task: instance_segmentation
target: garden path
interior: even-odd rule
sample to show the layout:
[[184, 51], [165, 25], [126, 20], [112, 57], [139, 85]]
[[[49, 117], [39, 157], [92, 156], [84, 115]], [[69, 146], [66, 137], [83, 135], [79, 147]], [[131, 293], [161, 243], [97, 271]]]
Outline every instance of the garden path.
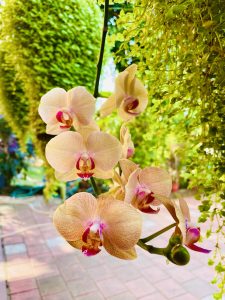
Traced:
[[[51, 215], [57, 204], [46, 205], [41, 196], [26, 198], [19, 200], [22, 204], [9, 204], [18, 200], [8, 197], [0, 196], [0, 214], [1, 234], [5, 235], [31, 226], [29, 230], [19, 232], [15, 235], [10, 236], [1, 240], [2, 244], [0, 255], [0, 299], [23, 300], [100, 300], [104, 299], [111, 300], [164, 300], [168, 299], [177, 300], [207, 300], [212, 299], [212, 293], [216, 291], [214, 286], [209, 283], [213, 277], [213, 268], [207, 266], [209, 256], [191, 251], [191, 261], [187, 266], [181, 267], [169, 263], [161, 256], [151, 255], [137, 247], [138, 257], [135, 261], [126, 261], [117, 259], [107, 254], [104, 250], [95, 257], [84, 257], [79, 251], [74, 249], [61, 238], [51, 223]], [[172, 218], [162, 209], [158, 215], [144, 216], [144, 222], [143, 237], [172, 223]], [[197, 209], [198, 203], [189, 195], [185, 195], [189, 204], [193, 218], [197, 219], [199, 213]], [[154, 246], [164, 246], [171, 231], [154, 240]], [[204, 247], [212, 248], [213, 239], [203, 242]], [[207, 225], [203, 224], [203, 232]]]

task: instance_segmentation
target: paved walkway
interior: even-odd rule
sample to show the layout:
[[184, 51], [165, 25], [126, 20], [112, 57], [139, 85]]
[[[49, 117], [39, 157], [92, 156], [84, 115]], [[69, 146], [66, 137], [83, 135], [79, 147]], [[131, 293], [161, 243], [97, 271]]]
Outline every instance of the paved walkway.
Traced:
[[[135, 299], [148, 300], [163, 300], [167, 299], [180, 300], [213, 299], [211, 295], [216, 289], [209, 283], [213, 276], [213, 270], [207, 266], [208, 255], [191, 252], [191, 261], [186, 267], [179, 267], [167, 262], [163, 257], [149, 254], [137, 247], [139, 257], [134, 261], [125, 261], [114, 258], [103, 251], [98, 255], [90, 258], [85, 257], [78, 251], [74, 249], [61, 238], [53, 227], [49, 214], [55, 209], [54, 205], [48, 206], [43, 203], [42, 197], [36, 197], [29, 199], [21, 199], [22, 203], [33, 203], [29, 205], [1, 203], [4, 201], [19, 201], [8, 197], [0, 197], [0, 214], [1, 234], [6, 235], [30, 226], [30, 229], [16, 234], [3, 239], [2, 257], [0, 251], [0, 300], [7, 300], [5, 293], [7, 286], [8, 299], [15, 300], [99, 300], [105, 299], [112, 300], [131, 300]], [[144, 236], [160, 229], [172, 222], [171, 217], [162, 209], [159, 215], [145, 216]], [[197, 203], [190, 196], [188, 199], [194, 219], [198, 217]], [[161, 246], [166, 244], [167, 237], [172, 231], [154, 240], [154, 246]], [[212, 247], [212, 241], [205, 241], [203, 246]]]

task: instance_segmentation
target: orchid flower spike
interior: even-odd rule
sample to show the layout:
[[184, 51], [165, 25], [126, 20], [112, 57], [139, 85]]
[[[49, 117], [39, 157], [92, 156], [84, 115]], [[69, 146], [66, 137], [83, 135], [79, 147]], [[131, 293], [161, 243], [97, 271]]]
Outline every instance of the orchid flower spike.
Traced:
[[97, 200], [93, 195], [83, 192], [74, 195], [65, 201], [65, 203], [59, 206], [55, 212], [53, 218], [54, 224], [61, 235], [75, 248], [82, 250], [83, 254], [87, 256], [92, 256], [98, 254], [103, 246], [109, 254], [122, 259], [132, 259], [136, 258], [136, 252], [134, 247], [141, 235], [142, 220], [140, 214], [130, 205], [121, 201], [116, 200], [112, 197], [99, 199]]
[[46, 129], [46, 133], [49, 134], [56, 135], [62, 132], [67, 131], [73, 126], [75, 121], [83, 125], [88, 125], [91, 121], [93, 115], [95, 111], [95, 98], [83, 87], [79, 86], [72, 89], [67, 92], [61, 88], [54, 88], [44, 95], [41, 100], [38, 111], [43, 121], [47, 124]]
[[184, 245], [191, 249], [198, 252], [207, 253], [211, 252], [212, 251], [198, 246], [194, 244], [199, 241], [200, 237], [200, 228], [195, 226], [191, 223], [190, 216], [190, 214], [188, 206], [185, 200], [183, 199], [179, 199], [179, 204], [176, 203], [178, 202], [174, 200], [174, 204], [176, 212], [177, 217], [179, 221], [179, 227], [181, 231], [183, 238]]
[[124, 125], [122, 125], [120, 131], [120, 141], [122, 145], [123, 149], [122, 157], [126, 159], [128, 159], [132, 157], [133, 155], [135, 150], [134, 145], [131, 138], [131, 135], [128, 128]]
[[[159, 168], [153, 167], [147, 167], [142, 170], [138, 167], [129, 177], [127, 183], [125, 187], [125, 202], [130, 203], [135, 207], [141, 211], [145, 213], [156, 213], [160, 212], [158, 207], [155, 211], [151, 206], [157, 206], [162, 203], [169, 209], [168, 210], [172, 209], [172, 203], [170, 206], [168, 197], [170, 195], [172, 187], [172, 182], [171, 177], [166, 171]], [[170, 207], [168, 208], [168, 204]]]
[[100, 110], [102, 116], [106, 116], [111, 113], [114, 109], [118, 108], [118, 113], [121, 118], [125, 121], [127, 121], [133, 118], [138, 115], [144, 111], [148, 103], [148, 96], [147, 91], [141, 81], [134, 76], [137, 70], [137, 64], [132, 64], [117, 76], [115, 83], [115, 93], [111, 96], [108, 99], [102, 106]]
[[118, 162], [122, 153], [122, 147], [119, 141], [114, 137], [109, 134], [97, 131], [95, 131], [89, 134], [86, 141], [80, 133], [76, 132], [68, 131], [57, 136], [50, 140], [46, 147], [46, 158], [49, 163], [56, 171], [56, 176], [59, 180], [66, 181], [74, 180], [80, 177], [85, 180], [89, 179], [92, 176], [103, 179], [110, 178], [114, 175], [112, 170]]

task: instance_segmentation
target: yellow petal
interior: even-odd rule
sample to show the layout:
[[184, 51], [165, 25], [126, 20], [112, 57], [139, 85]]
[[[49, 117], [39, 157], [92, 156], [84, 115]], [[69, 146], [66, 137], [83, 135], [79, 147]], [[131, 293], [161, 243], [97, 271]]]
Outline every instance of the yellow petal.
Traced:
[[115, 247], [108, 239], [104, 238], [103, 245], [107, 252], [111, 255], [121, 259], [130, 260], [136, 259], [137, 257], [136, 251], [134, 247], [131, 248], [127, 250], [122, 250]]
[[114, 95], [111, 95], [103, 104], [100, 109], [100, 113], [101, 117], [104, 117], [112, 113], [115, 108], [116, 108], [116, 104], [115, 97]]
[[139, 179], [141, 184], [145, 184], [153, 193], [161, 195], [168, 197], [170, 195], [172, 187], [172, 181], [171, 177], [168, 172], [162, 169], [154, 167], [146, 167], [148, 168], [144, 168], [140, 174]]
[[81, 124], [86, 125], [90, 123], [92, 119], [93, 115], [95, 111], [95, 98], [83, 87], [79, 86], [74, 88], [69, 91], [68, 92], [68, 106], [72, 108], [73, 112], [75, 113], [78, 120]]
[[59, 110], [61, 108], [66, 106], [66, 104], [67, 94], [65, 90], [61, 88], [53, 88], [53, 89], [46, 93], [41, 99], [38, 111], [42, 119], [45, 123], [48, 123], [55, 119], [56, 114]]
[[48, 144], [46, 146], [46, 158], [51, 166], [57, 171], [60, 173], [65, 173], [70, 171], [75, 167], [77, 156], [80, 152], [85, 151], [85, 147], [84, 145], [82, 136], [78, 133], [69, 131], [68, 132], [64, 132], [50, 140]]
[[87, 142], [87, 148], [89, 152], [94, 154], [94, 161], [97, 169], [99, 169], [105, 171], [111, 170], [117, 163], [121, 157], [122, 151], [122, 147], [120, 143], [115, 137], [103, 132], [94, 132], [89, 135]]
[[99, 205], [98, 210], [98, 214], [100, 218], [106, 225], [103, 231], [103, 238], [108, 240], [114, 247], [123, 250], [127, 250], [135, 246], [140, 237], [141, 233], [142, 223], [142, 219], [140, 214], [135, 208], [128, 204], [122, 201], [114, 200], [109, 201], [106, 199], [100, 199], [98, 203]]
[[59, 206], [56, 210], [53, 216], [53, 222], [55, 226], [61, 235], [68, 241], [74, 241], [81, 240], [83, 234], [85, 230], [88, 226], [90, 221], [94, 219], [96, 215], [97, 201], [95, 197], [88, 193], [77, 193], [65, 201], [65, 203]]

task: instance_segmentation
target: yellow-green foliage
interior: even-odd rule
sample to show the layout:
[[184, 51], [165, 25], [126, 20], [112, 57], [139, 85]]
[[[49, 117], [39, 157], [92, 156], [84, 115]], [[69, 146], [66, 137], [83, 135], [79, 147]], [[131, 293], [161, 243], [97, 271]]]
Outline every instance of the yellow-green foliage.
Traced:
[[[217, 241], [224, 240], [225, 192], [225, 180], [224, 175], [225, 167], [225, 131], [224, 118], [225, 108], [224, 104], [225, 88], [225, 34], [224, 30], [225, 14], [225, 2], [220, 0], [209, 1], [205, 0], [150, 0], [137, 0], [132, 13], [121, 12], [118, 24], [120, 33], [118, 37], [122, 43], [117, 55], [118, 61], [139, 63], [140, 76], [148, 88], [150, 101], [147, 112], [136, 121], [132, 130], [137, 148], [137, 161], [141, 163], [156, 159], [159, 163], [168, 158], [168, 134], [174, 134], [179, 142], [184, 143], [185, 147], [180, 154], [184, 164], [184, 175], [190, 182], [190, 186], [197, 186], [200, 195], [205, 197], [200, 206], [201, 216], [200, 221], [204, 222], [208, 219], [218, 222]], [[225, 281], [224, 272], [224, 256], [216, 266], [216, 270], [219, 274], [218, 281], [222, 292], [215, 295], [219, 300], [222, 296]], [[210, 227], [207, 236], [213, 233]], [[219, 243], [214, 251], [219, 251]], [[149, 149], [149, 154], [145, 148]]]
[[27, 131], [28, 123], [28, 102], [24, 95], [21, 84], [16, 78], [15, 70], [10, 64], [5, 61], [5, 57], [4, 52], [0, 51], [0, 95], [1, 111], [4, 115], [5, 118], [15, 134], [19, 138], [20, 144], [24, 146], [25, 139]]
[[19, 0], [6, 0], [2, 8], [2, 35], [3, 41], [1, 45], [6, 52], [6, 60], [14, 66], [18, 79], [22, 82], [25, 95], [28, 100], [30, 133], [32, 134], [36, 150], [40, 156], [44, 157], [43, 152], [46, 142], [39, 139], [45, 131], [45, 126], [39, 116], [37, 111], [40, 99], [42, 95], [54, 87], [58, 86], [67, 90], [78, 85], [84, 85], [91, 91], [93, 89], [100, 43], [101, 37], [102, 15], [100, 9], [94, 0], [67, 0], [66, 2], [62, 0], [57, 1], [53, 0], [31, 0], [27, 1]]

